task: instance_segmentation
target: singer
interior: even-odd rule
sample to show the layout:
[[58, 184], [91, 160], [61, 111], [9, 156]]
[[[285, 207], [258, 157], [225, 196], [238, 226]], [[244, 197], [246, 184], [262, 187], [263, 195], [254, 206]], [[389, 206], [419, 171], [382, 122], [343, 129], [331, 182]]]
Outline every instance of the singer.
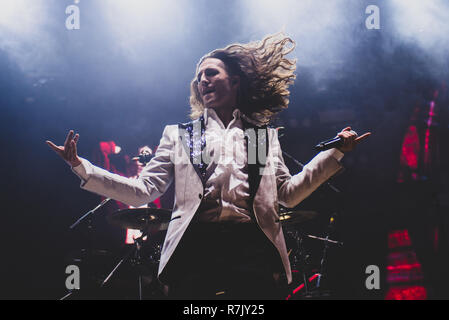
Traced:
[[[244, 44], [234, 44], [212, 51], [199, 60], [191, 86], [191, 122], [166, 126], [155, 155], [145, 167], [138, 179], [130, 179], [113, 174], [95, 166], [77, 155], [78, 134], [70, 130], [63, 146], [58, 146], [47, 140], [48, 145], [68, 163], [80, 178], [83, 189], [135, 206], [150, 202], [163, 194], [171, 183], [175, 184], [175, 201], [172, 217], [163, 246], [159, 267], [159, 280], [169, 286], [169, 296], [175, 299], [212, 299], [218, 296], [235, 299], [278, 299], [277, 291], [281, 284], [293, 281], [283, 233], [278, 217], [279, 205], [294, 207], [334, 174], [341, 169], [340, 158], [371, 134], [369, 132], [359, 137], [348, 127], [337, 134], [341, 139], [340, 147], [318, 153], [298, 174], [291, 175], [284, 162], [276, 130], [268, 127], [273, 117], [288, 106], [289, 88], [295, 78], [296, 61], [286, 57], [295, 47], [294, 40], [282, 34], [266, 36], [263, 40]], [[258, 157], [265, 153], [264, 160]]]

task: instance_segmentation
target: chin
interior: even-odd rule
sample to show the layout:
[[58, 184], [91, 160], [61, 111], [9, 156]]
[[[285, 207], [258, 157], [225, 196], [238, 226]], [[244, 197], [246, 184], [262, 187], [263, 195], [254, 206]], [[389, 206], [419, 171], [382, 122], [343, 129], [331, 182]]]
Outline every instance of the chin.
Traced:
[[204, 107], [207, 108], [215, 108], [216, 104], [212, 103], [214, 102], [210, 102], [208, 103], [204, 103]]
[[224, 104], [221, 102], [222, 103], [215, 101], [210, 101], [207, 103], [203, 103], [204, 107], [207, 108], [215, 109], [215, 110], [223, 108]]

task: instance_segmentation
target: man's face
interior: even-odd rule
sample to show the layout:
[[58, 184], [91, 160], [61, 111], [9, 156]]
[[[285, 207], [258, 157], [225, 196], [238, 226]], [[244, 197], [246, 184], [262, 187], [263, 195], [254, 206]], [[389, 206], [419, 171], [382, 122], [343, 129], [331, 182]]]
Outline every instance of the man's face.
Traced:
[[228, 108], [236, 107], [236, 100], [239, 83], [238, 77], [231, 78], [227, 72], [224, 64], [221, 60], [214, 58], [207, 58], [202, 63], [199, 68], [197, 76], [198, 88], [204, 107], [210, 107], [215, 109]]

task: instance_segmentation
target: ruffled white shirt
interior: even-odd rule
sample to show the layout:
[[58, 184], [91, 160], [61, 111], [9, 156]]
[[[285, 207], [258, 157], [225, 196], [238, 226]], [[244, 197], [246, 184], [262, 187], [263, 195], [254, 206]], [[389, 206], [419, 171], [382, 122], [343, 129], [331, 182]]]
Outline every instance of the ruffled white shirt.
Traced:
[[247, 222], [251, 221], [250, 198], [248, 177], [247, 154], [247, 149], [240, 109], [233, 110], [233, 118], [226, 128], [214, 109], [206, 108], [204, 113], [206, 144], [206, 154], [210, 160], [207, 166], [206, 173], [207, 181], [206, 179], [204, 198], [198, 213], [199, 220], [204, 221], [226, 221]]

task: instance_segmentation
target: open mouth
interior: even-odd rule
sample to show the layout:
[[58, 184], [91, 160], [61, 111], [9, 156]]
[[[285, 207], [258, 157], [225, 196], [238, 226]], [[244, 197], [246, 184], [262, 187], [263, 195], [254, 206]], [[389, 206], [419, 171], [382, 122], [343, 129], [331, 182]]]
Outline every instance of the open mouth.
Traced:
[[207, 96], [205, 95], [215, 92], [215, 89], [213, 88], [206, 88], [208, 89], [204, 89], [203, 92], [203, 96]]

